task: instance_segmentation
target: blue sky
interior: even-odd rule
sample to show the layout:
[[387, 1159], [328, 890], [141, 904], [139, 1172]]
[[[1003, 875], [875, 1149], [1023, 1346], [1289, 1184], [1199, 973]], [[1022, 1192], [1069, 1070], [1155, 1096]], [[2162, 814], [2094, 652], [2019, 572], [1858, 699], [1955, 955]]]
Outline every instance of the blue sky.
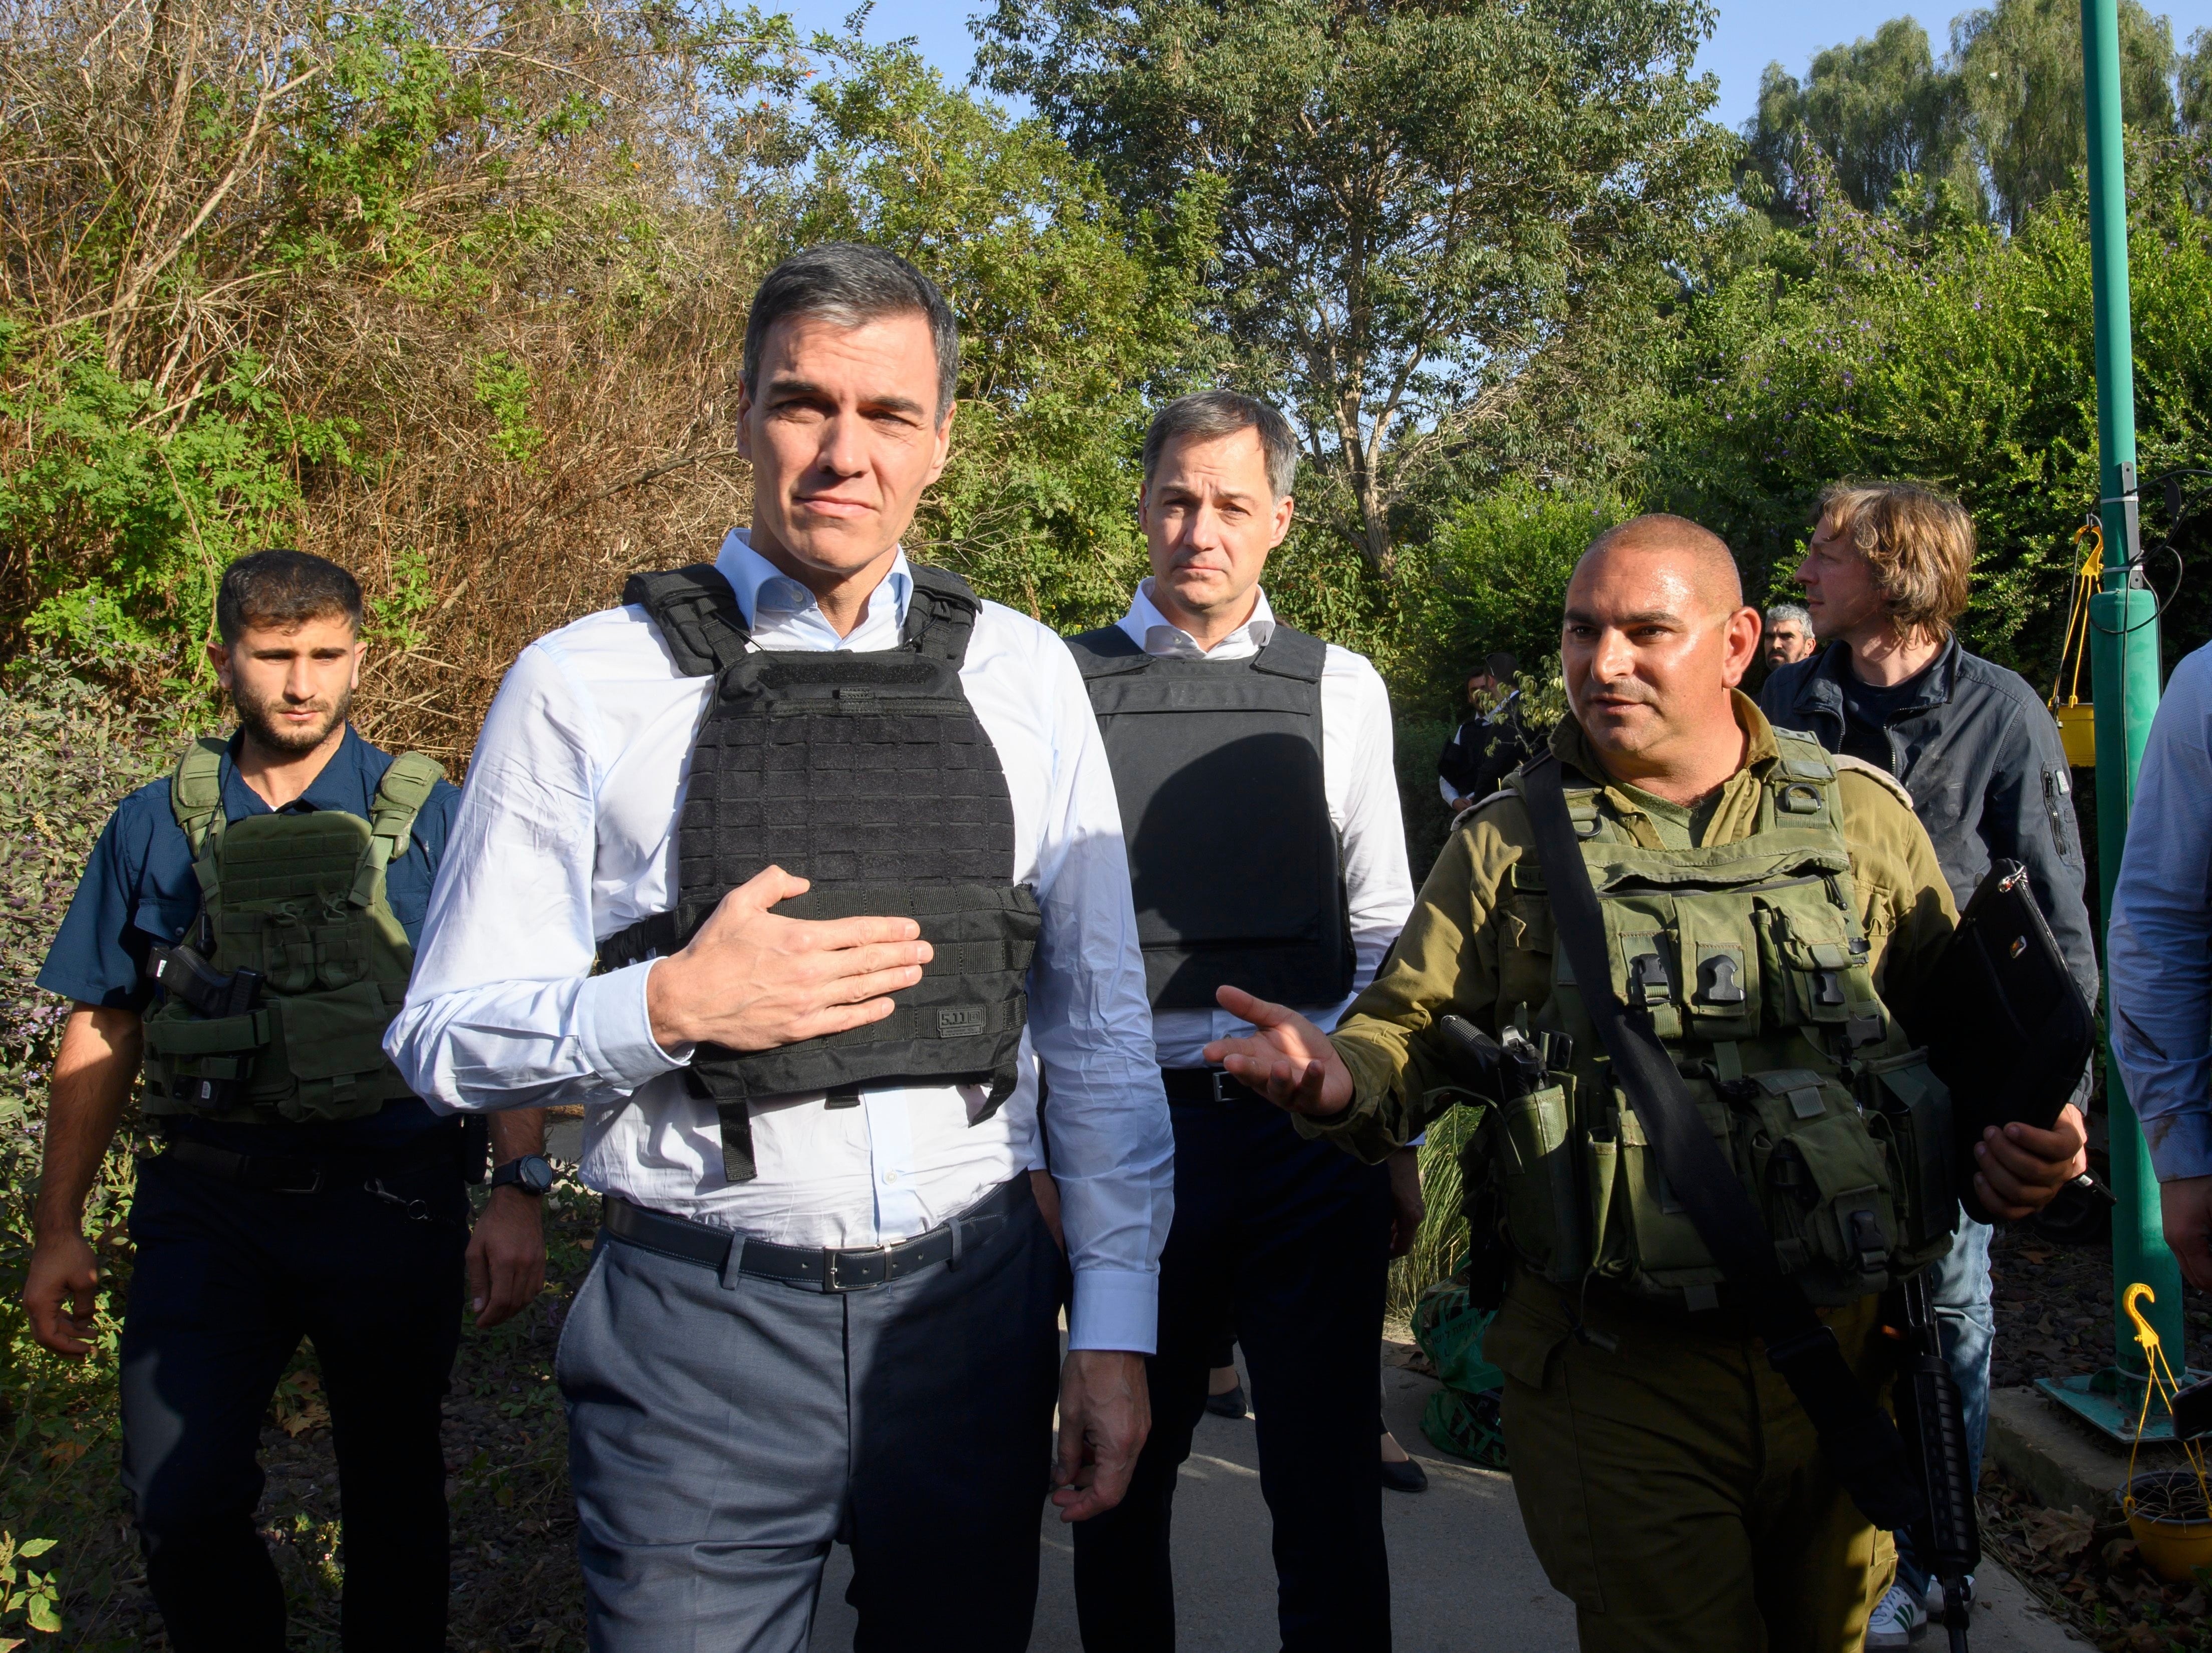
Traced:
[[[1921, 21], [1939, 53], [1948, 42], [1949, 21], [1967, 5], [1900, 8], [1893, 0], [1827, 0], [1819, 6], [1802, 6], [1786, 0], [1721, 0], [1717, 32], [1700, 55], [1699, 66], [1718, 75], [1721, 95], [1716, 115], [1735, 127], [1753, 113], [1759, 76], [1767, 62], [1777, 60], [1801, 76], [1816, 51], [1875, 32], [1881, 23], [1905, 9]], [[973, 62], [973, 43], [965, 22], [983, 6], [958, 0], [878, 0], [866, 32], [869, 39], [882, 42], [911, 34], [929, 60], [955, 81], [964, 81]], [[2212, 0], [2148, 0], [2152, 12], [2170, 17], [2177, 43], [2184, 45], [2195, 29], [2212, 27]], [[775, 8], [791, 11], [804, 29], [838, 29], [852, 7], [850, 0], [786, 0]]]

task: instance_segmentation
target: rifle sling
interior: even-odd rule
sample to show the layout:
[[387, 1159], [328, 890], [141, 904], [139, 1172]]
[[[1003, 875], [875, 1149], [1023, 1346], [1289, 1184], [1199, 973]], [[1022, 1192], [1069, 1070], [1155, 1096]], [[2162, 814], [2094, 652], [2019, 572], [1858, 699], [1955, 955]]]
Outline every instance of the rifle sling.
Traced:
[[1556, 929], [1588, 1013], [1650, 1144], [1659, 1168], [1764, 1342], [1770, 1364], [1783, 1376], [1813, 1422], [1832, 1472], [1870, 1522], [1888, 1530], [1910, 1526], [1924, 1513], [1924, 1502], [1909, 1474], [1904, 1443], [1892, 1421], [1863, 1390], [1844, 1360], [1836, 1339], [1798, 1288], [1782, 1273], [1766, 1225], [1705, 1125], [1672, 1058], [1651, 1032], [1648, 1018], [1632, 1018], [1613, 990], [1599, 900], [1571, 822], [1557, 755], [1547, 753], [1522, 770], [1522, 788]]

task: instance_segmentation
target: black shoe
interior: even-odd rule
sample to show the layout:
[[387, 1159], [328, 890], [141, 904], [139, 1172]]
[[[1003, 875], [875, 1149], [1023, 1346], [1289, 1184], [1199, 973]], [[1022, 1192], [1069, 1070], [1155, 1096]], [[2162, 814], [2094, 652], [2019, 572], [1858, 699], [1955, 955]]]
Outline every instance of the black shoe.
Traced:
[[1419, 1462], [1409, 1457], [1402, 1462], [1383, 1462], [1380, 1464], [1382, 1484], [1385, 1489], [1408, 1493], [1417, 1493], [1425, 1491], [1428, 1486], [1428, 1479]]
[[1247, 1415], [1248, 1405], [1244, 1392], [1240, 1383], [1228, 1391], [1207, 1395], [1205, 1404], [1206, 1412], [1224, 1418], [1242, 1419]]

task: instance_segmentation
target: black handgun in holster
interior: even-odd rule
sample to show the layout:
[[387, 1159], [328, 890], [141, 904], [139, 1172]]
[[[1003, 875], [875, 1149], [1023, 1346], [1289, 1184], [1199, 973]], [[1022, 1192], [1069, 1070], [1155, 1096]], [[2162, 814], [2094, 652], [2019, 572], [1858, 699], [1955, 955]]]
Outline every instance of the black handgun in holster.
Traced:
[[[198, 1017], [211, 1019], [250, 1016], [258, 1008], [264, 980], [262, 973], [246, 968], [227, 974], [216, 970], [198, 950], [185, 944], [156, 952], [151, 959], [149, 975], [166, 994], [188, 1006]], [[242, 1079], [195, 1077], [182, 1081], [187, 1090], [177, 1098], [199, 1108], [219, 1110], [236, 1104], [245, 1086]]]
[[[1446, 1015], [1437, 1023], [1452, 1085], [1493, 1105], [1501, 1105], [1540, 1089], [1547, 1083], [1549, 1051], [1511, 1026], [1495, 1040], [1458, 1016]], [[1502, 1304], [1510, 1274], [1513, 1254], [1506, 1230], [1503, 1190], [1489, 1171], [1492, 1137], [1487, 1119], [1462, 1149], [1462, 1212], [1468, 1226], [1468, 1256], [1461, 1274], [1473, 1307], [1493, 1312]], [[1569, 1052], [1563, 1047], [1558, 1053], [1563, 1064]], [[1544, 1039], [1565, 1037], [1539, 1034]]]
[[1546, 1085], [1547, 1054], [1525, 1034], [1508, 1025], [1500, 1038], [1493, 1038], [1458, 1016], [1448, 1014], [1439, 1019], [1438, 1029], [1445, 1048], [1447, 1067], [1455, 1085], [1492, 1103], [1504, 1104], [1540, 1089]]

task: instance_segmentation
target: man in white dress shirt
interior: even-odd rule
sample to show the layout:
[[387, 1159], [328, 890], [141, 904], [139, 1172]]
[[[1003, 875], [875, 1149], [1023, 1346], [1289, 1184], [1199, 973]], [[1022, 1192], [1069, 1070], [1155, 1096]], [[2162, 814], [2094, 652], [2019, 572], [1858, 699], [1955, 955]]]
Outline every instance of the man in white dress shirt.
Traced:
[[[860, 1649], [1019, 1650], [1029, 1639], [1048, 1479], [1064, 1520], [1089, 1518], [1119, 1499], [1149, 1424], [1143, 1357], [1154, 1347], [1158, 1255], [1172, 1213], [1172, 1159], [1111, 776], [1075, 665], [1049, 631], [904, 558], [898, 541], [947, 455], [958, 339], [942, 295], [903, 259], [866, 246], [832, 244], [794, 256], [764, 280], [748, 321], [738, 439], [754, 467], [754, 519], [706, 566], [633, 580], [629, 602], [542, 638], [519, 657], [486, 720], [391, 1054], [426, 1098], [449, 1110], [581, 1103], [587, 1109], [583, 1176], [606, 1195], [606, 1227], [559, 1352], [594, 1650], [803, 1649], [830, 1544], [852, 1546]], [[1032, 1198], [1041, 1066], [1066, 1260]], [[1055, 1389], [1058, 1311], [1073, 1265], [1069, 1349]]]
[[1394, 1208], [1389, 1174], [1300, 1137], [1288, 1116], [1204, 1061], [1203, 1047], [1247, 1028], [1215, 1000], [1221, 984], [1261, 980], [1329, 1026], [1372, 977], [1413, 906], [1385, 687], [1367, 659], [1277, 622], [1258, 580], [1291, 522], [1296, 439], [1278, 410], [1239, 394], [1210, 392], [1172, 402], [1156, 416], [1145, 443], [1142, 513], [1152, 569], [1120, 624], [1070, 639], [1106, 738], [1129, 848], [1156, 1049], [1174, 1117], [1176, 1214], [1162, 1262], [1159, 1351], [1151, 1365], [1156, 1424], [1123, 1504], [1075, 1532], [1076, 1589], [1088, 1653], [1166, 1653], [1176, 1642], [1169, 1537], [1172, 1492], [1205, 1401], [1209, 1353], [1226, 1318], [1246, 1356], [1279, 1578], [1279, 1620], [1285, 1653], [1356, 1653], [1389, 1646], [1389, 1579], [1382, 1525], [1376, 1387]]

